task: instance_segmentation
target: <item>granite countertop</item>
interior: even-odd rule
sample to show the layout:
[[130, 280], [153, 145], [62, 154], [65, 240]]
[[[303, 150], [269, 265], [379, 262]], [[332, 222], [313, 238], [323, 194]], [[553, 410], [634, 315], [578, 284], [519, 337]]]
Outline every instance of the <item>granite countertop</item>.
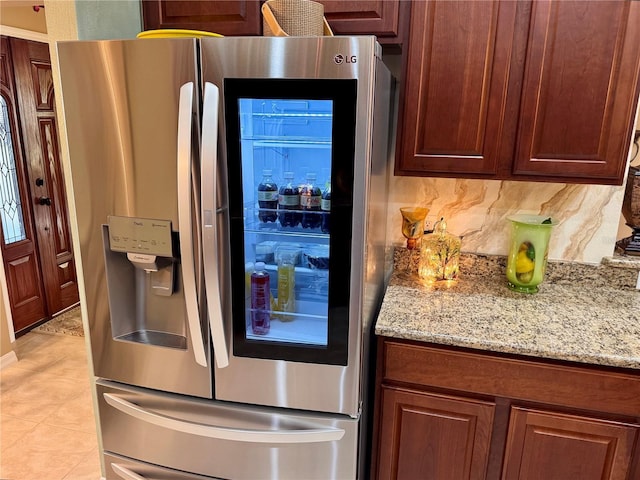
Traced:
[[375, 327], [376, 335], [505, 353], [607, 366], [640, 369], [640, 291], [635, 289], [640, 263], [611, 261], [596, 265], [549, 261], [546, 278], [535, 295], [512, 292], [506, 285], [504, 257], [462, 255], [459, 283], [452, 287], [432, 287], [422, 284], [417, 274], [417, 255], [404, 249], [397, 249], [395, 253], [395, 266]]

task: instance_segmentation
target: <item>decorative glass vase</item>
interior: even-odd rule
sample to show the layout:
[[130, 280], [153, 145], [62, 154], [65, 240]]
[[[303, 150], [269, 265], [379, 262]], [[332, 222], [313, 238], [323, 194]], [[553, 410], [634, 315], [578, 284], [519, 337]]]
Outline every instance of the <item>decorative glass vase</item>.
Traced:
[[526, 293], [538, 293], [538, 285], [543, 281], [546, 269], [548, 256], [548, 246], [552, 228], [557, 224], [557, 220], [545, 216], [521, 214], [508, 217], [511, 223], [511, 234], [506, 273], [509, 288], [515, 291]]
[[424, 236], [421, 241], [420, 254], [420, 258], [418, 270], [419, 277], [426, 283], [431, 284], [443, 284], [451, 286], [457, 283], [459, 268], [459, 261], [461, 246], [461, 238], [451, 234], [446, 231], [446, 223], [442, 217], [438, 222], [435, 223], [433, 232]]
[[423, 237], [424, 232], [425, 220], [429, 210], [428, 208], [420, 207], [402, 207], [400, 210], [402, 217], [402, 234], [407, 240], [407, 249], [415, 249], [419, 244], [419, 239]]

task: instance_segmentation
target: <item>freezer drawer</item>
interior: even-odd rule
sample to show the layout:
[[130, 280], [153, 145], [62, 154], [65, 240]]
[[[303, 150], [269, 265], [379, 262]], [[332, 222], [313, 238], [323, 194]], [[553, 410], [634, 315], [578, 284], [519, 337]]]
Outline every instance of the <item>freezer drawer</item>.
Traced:
[[99, 380], [97, 384], [98, 402], [104, 451], [164, 467], [207, 476], [233, 480], [254, 479], [300, 480], [355, 479], [357, 464], [357, 445], [359, 420], [344, 416], [317, 414], [212, 401], [147, 390]]
[[106, 453], [104, 456], [106, 472], [106, 480], [206, 480], [219, 480], [212, 477], [208, 477], [182, 472], [137, 461], [113, 454]]

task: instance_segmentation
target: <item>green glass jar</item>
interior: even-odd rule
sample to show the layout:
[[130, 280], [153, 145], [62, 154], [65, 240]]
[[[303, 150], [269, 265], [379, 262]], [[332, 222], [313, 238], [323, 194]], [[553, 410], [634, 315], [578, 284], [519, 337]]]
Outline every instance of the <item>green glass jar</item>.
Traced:
[[543, 281], [547, 265], [549, 241], [553, 227], [557, 225], [557, 221], [550, 217], [535, 215], [519, 214], [507, 218], [511, 223], [511, 234], [506, 273], [509, 288], [515, 291], [527, 293], [538, 293], [538, 285]]

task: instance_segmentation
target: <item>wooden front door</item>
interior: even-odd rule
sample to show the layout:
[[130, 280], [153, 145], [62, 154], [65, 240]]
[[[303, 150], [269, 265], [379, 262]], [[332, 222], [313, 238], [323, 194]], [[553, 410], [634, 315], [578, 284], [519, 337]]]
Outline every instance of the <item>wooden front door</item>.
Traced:
[[22, 145], [17, 112], [17, 105], [9, 39], [2, 36], [0, 54], [0, 102], [2, 106], [2, 121], [0, 125], [0, 186], [1, 246], [8, 291], [15, 331], [19, 331], [39, 321], [48, 318], [43, 284], [39, 264], [39, 256], [36, 243], [32, 209], [29, 204], [30, 194], [27, 182], [26, 166], [22, 153]]
[[[50, 317], [78, 303], [78, 288], [68, 220], [68, 213], [60, 155], [50, 57], [47, 44], [18, 39], [3, 39], [3, 50], [10, 53], [13, 69], [6, 76], [13, 76], [17, 117], [17, 126], [15, 138], [20, 137], [23, 157], [18, 163], [23, 165], [15, 170], [18, 183], [23, 185], [21, 194], [23, 208], [30, 223], [31, 244], [35, 246], [32, 256], [39, 268], [25, 266], [19, 274], [16, 269], [7, 268], [8, 259], [4, 257], [8, 285], [15, 284], [14, 290], [29, 290], [25, 284], [43, 285], [44, 314], [41, 318], [23, 317], [18, 308], [24, 294], [13, 296], [9, 287], [15, 332], [31, 327], [36, 322]], [[32, 287], [30, 292], [34, 299], [36, 287]], [[3, 244], [3, 255], [8, 246]], [[31, 276], [27, 277], [27, 269]]]

